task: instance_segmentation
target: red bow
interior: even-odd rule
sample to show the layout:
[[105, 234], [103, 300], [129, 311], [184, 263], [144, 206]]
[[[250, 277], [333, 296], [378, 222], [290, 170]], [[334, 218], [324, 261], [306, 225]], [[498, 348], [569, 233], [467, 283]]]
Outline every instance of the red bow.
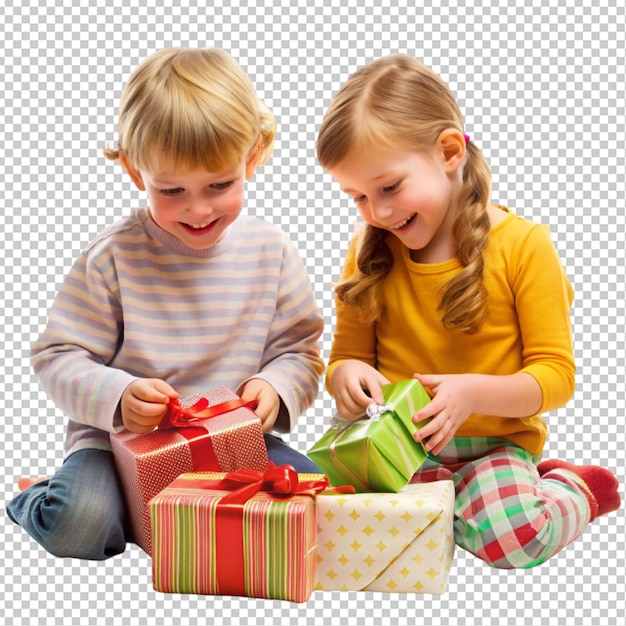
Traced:
[[355, 493], [354, 487], [350, 485], [335, 487], [330, 486], [326, 475], [322, 475], [316, 479], [300, 481], [297, 473], [293, 466], [286, 464], [278, 466], [270, 461], [265, 472], [252, 469], [242, 469], [231, 472], [218, 479], [199, 479], [180, 477], [173, 482], [172, 486], [178, 488], [221, 490], [231, 491], [220, 499], [220, 505], [243, 505], [257, 493], [262, 491], [278, 497], [283, 496], [306, 495], [313, 496], [323, 491], [329, 490], [339, 493]]
[[251, 409], [253, 412], [258, 404], [256, 400], [246, 401], [241, 398], [230, 400], [210, 406], [207, 398], [202, 398], [190, 407], [183, 408], [177, 400], [171, 400], [168, 406], [168, 409], [158, 426], [159, 429], [167, 430], [177, 428], [183, 428], [191, 425], [195, 422], [211, 418], [242, 407]]
[[292, 466], [287, 464], [278, 466], [270, 461], [265, 472], [249, 469], [243, 469], [228, 473], [220, 480], [219, 488], [233, 490], [232, 492], [221, 499], [221, 503], [243, 504], [258, 492], [263, 491], [276, 496], [314, 495], [329, 488], [328, 480], [325, 475], [318, 479], [299, 482], [298, 472]]

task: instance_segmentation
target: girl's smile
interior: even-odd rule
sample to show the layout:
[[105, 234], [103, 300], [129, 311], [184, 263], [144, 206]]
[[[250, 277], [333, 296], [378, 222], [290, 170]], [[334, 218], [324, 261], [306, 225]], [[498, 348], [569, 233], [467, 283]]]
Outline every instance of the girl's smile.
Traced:
[[416, 216], [417, 218], [417, 213], [416, 213], [404, 220], [399, 224], [391, 227], [391, 230], [406, 231], [415, 221]]

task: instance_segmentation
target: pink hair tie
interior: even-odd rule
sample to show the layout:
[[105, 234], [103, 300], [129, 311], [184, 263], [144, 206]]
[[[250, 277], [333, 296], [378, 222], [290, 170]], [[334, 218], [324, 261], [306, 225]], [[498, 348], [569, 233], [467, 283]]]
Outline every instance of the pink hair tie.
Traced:
[[470, 136], [468, 134], [464, 134], [464, 139], [466, 144], [468, 144], [470, 141]]

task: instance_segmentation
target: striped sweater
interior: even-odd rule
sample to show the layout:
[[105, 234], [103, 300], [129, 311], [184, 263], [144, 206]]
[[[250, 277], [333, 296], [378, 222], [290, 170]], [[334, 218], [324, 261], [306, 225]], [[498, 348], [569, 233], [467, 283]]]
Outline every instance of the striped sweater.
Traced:
[[143, 208], [104, 230], [78, 258], [61, 287], [50, 312], [47, 326], [32, 348], [32, 365], [41, 385], [57, 407], [69, 417], [65, 447], [67, 455], [81, 448], [109, 449], [109, 434], [122, 427], [119, 403], [124, 390], [136, 378], [162, 378], [183, 397], [225, 384], [236, 391], [251, 377], [266, 379], [275, 389], [283, 402], [275, 430], [288, 433], [317, 396], [323, 366], [318, 342], [324, 323], [313, 297], [310, 281], [298, 252], [280, 229], [259, 219], [242, 215], [234, 222], [224, 239], [206, 251], [189, 249], [180, 240], [158, 227]]

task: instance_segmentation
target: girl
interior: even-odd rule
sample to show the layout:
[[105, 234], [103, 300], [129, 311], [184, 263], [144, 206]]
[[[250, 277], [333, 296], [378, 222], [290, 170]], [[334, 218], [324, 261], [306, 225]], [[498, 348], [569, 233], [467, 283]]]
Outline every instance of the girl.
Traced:
[[148, 58], [132, 74], [122, 94], [119, 121], [119, 148], [104, 151], [108, 158], [121, 163], [139, 189], [148, 193], [149, 209], [141, 209], [103, 231], [81, 255], [64, 282], [52, 308], [47, 327], [32, 348], [33, 368], [51, 399], [69, 416], [65, 462], [50, 480], [21, 482], [27, 489], [8, 504], [8, 515], [53, 555], [102, 560], [124, 550], [127, 539], [125, 507], [109, 443], [109, 434], [123, 426], [137, 433], [151, 431], [164, 416], [169, 400], [225, 384], [245, 399], [257, 401], [269, 457], [277, 464], [289, 463], [302, 472], [319, 471], [311, 461], [291, 449], [270, 431], [288, 432], [317, 396], [322, 368], [318, 340], [324, 326], [301, 258], [282, 232], [259, 219], [242, 215], [245, 183], [271, 155], [276, 125], [271, 112], [260, 102], [248, 77], [231, 57], [218, 49], [165, 49]]
[[336, 329], [325, 383], [344, 419], [357, 419], [371, 402], [383, 403], [380, 385], [414, 376], [430, 391], [431, 402], [414, 416], [415, 422], [431, 419], [414, 437], [424, 442], [430, 458], [414, 478], [416, 482], [451, 478], [456, 485], [455, 536], [457, 543], [496, 568], [526, 568], [542, 563], [580, 535], [589, 522], [621, 505], [615, 477], [604, 468], [575, 466], [561, 461], [539, 462], [548, 430], [540, 415], [565, 404], [573, 392], [575, 370], [569, 320], [572, 290], [546, 229], [490, 203], [491, 175], [484, 156], [464, 132], [464, 123], [456, 101], [442, 79], [411, 57], [395, 55], [375, 61], [356, 72], [338, 92], [324, 118], [318, 138], [318, 160], [355, 202], [366, 226], [350, 244], [341, 280], [336, 287]]

